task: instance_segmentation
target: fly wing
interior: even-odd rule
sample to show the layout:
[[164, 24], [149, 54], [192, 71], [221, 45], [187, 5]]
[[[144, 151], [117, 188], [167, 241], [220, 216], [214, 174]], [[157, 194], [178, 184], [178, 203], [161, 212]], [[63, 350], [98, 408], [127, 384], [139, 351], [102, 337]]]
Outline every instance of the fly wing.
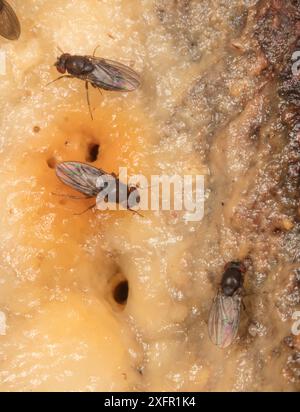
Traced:
[[140, 83], [140, 76], [134, 70], [127, 66], [112, 60], [97, 58], [89, 56], [89, 58], [94, 64], [94, 70], [87, 75], [87, 80], [94, 85], [105, 90], [116, 91], [133, 91], [139, 87]]
[[220, 291], [215, 298], [213, 302], [209, 317], [208, 326], [208, 330], [211, 341], [216, 345], [221, 348], [225, 348], [229, 346], [234, 340], [237, 334], [239, 324], [240, 316], [241, 298], [238, 293], [231, 297], [225, 296]]
[[99, 192], [97, 181], [105, 172], [102, 170], [81, 162], [62, 162], [56, 166], [56, 175], [63, 183], [79, 192], [84, 194], [88, 197], [96, 197]]
[[4, 37], [9, 40], [16, 40], [19, 38], [21, 31], [19, 20], [11, 6], [4, 0], [3, 0], [1, 1], [0, 2], [0, 35]]

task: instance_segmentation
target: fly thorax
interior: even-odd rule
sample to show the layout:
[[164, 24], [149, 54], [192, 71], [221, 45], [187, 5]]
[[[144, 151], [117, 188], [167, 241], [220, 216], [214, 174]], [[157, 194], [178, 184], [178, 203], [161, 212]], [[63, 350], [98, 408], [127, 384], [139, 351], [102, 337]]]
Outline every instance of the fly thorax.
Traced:
[[86, 66], [90, 67], [90, 63], [87, 64], [86, 60], [87, 60], [85, 57], [81, 56], [70, 56], [66, 62], [66, 66], [67, 70], [71, 75], [78, 76], [85, 74], [86, 72], [87, 67]]
[[228, 269], [223, 275], [221, 286], [224, 295], [228, 296], [232, 296], [242, 285], [242, 275], [240, 271], [236, 269]]

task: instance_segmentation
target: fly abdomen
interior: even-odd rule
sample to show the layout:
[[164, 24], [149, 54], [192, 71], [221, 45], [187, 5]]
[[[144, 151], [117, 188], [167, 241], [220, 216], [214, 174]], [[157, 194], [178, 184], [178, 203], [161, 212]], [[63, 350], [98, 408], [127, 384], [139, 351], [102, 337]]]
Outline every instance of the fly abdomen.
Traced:
[[225, 348], [232, 344], [236, 337], [238, 330], [240, 318], [241, 301], [241, 297], [238, 293], [233, 296], [225, 296], [220, 290], [213, 302], [210, 312], [208, 324], [208, 328], [209, 336], [213, 344], [221, 348]]
[[66, 185], [83, 194], [88, 197], [96, 197], [100, 190], [97, 185], [98, 180], [105, 172], [101, 170], [87, 164], [79, 162], [63, 162], [59, 164], [55, 168], [57, 177]]

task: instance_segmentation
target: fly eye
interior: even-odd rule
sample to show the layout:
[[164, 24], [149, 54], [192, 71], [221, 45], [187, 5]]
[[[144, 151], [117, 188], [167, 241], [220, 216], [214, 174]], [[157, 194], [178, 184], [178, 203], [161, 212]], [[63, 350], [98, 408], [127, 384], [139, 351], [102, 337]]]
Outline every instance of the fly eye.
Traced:
[[64, 74], [66, 71], [65, 67], [63, 67], [65, 66], [59, 63], [58, 63], [54, 66], [56, 66], [58, 72], [62, 74]]

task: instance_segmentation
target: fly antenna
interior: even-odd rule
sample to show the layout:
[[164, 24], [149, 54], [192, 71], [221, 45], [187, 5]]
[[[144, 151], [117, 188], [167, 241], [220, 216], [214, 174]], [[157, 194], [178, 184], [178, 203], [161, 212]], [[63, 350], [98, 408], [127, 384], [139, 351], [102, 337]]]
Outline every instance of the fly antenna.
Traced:
[[64, 54], [64, 52], [58, 44], [57, 46], [56, 46], [58, 51], [62, 54]]

